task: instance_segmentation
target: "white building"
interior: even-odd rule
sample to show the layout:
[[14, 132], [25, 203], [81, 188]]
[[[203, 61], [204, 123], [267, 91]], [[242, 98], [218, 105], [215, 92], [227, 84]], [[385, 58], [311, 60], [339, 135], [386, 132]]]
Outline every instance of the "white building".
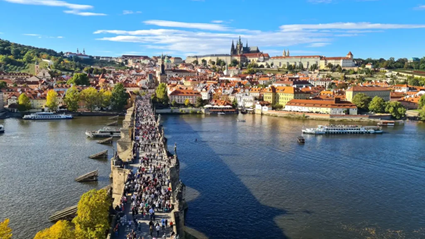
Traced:
[[290, 100], [285, 106], [284, 110], [292, 112], [311, 113], [325, 114], [332, 115], [357, 115], [357, 109], [356, 105], [355, 105], [350, 102], [346, 101], [341, 101], [338, 97], [333, 100], [302, 100], [298, 99]]

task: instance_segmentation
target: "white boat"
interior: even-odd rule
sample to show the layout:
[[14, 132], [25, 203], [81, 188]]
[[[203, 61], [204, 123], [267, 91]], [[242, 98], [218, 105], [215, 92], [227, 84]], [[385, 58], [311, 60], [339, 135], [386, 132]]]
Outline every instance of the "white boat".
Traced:
[[3, 125], [0, 125], [0, 133], [4, 133], [5, 132], [4, 127]]
[[321, 135], [330, 134], [382, 134], [383, 132], [381, 128], [382, 127], [374, 126], [369, 126], [347, 125], [336, 125], [324, 126], [320, 125], [316, 128], [307, 128], [302, 130], [302, 133], [305, 134]]
[[73, 119], [73, 117], [72, 115], [60, 114], [56, 114], [52, 112], [37, 112], [37, 113], [26, 115], [22, 118], [25, 120], [56, 120], [69, 119]]
[[380, 123], [379, 121], [377, 125], [380, 126], [395, 126], [395, 121], [381, 121]]
[[120, 129], [106, 127], [103, 128], [96, 131], [86, 131], [85, 133], [88, 137], [93, 138], [111, 137], [113, 137], [117, 138], [121, 137]]
[[218, 112], [218, 115], [225, 115], [225, 113], [223, 112]]

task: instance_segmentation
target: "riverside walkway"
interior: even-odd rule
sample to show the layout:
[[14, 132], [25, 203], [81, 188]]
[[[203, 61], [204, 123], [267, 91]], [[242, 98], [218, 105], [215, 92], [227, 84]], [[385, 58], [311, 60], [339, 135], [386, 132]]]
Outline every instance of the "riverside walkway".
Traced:
[[179, 164], [176, 154], [172, 154], [167, 151], [163, 130], [159, 123], [160, 120], [155, 117], [155, 113], [150, 100], [150, 96], [136, 98], [134, 109], [134, 125], [132, 137], [132, 154], [131, 161], [124, 164], [126, 177], [121, 198], [115, 199], [115, 209], [117, 216], [117, 222], [114, 226], [111, 238], [118, 238], [116, 239], [128, 238], [132, 239], [139, 238], [182, 238], [184, 221], [184, 186], [179, 180]]

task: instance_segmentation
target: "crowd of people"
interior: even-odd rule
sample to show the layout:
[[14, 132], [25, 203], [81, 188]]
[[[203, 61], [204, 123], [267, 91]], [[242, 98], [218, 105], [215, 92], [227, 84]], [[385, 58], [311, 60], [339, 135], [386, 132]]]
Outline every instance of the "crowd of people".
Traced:
[[[173, 205], [171, 202], [172, 193], [170, 188], [169, 171], [170, 161], [164, 148], [164, 143], [160, 133], [157, 121], [148, 96], [142, 96], [137, 99], [135, 105], [135, 121], [134, 130], [133, 159], [139, 163], [127, 176], [123, 195], [121, 199], [121, 203], [115, 209], [119, 217], [119, 222], [116, 227], [116, 233], [124, 227], [131, 231], [126, 236], [127, 239], [133, 239], [142, 238], [142, 235], [147, 233], [143, 229], [143, 224], [142, 220], [149, 221], [148, 225], [150, 238], [177, 238], [173, 231], [173, 222], [163, 214], [173, 211]], [[156, 214], [161, 213], [161, 216]], [[126, 215], [126, 208], [128, 212]]]

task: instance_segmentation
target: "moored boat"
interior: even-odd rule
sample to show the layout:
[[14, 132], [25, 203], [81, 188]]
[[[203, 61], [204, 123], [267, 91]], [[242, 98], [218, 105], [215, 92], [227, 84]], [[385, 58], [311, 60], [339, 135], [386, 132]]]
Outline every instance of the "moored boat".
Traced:
[[22, 118], [25, 120], [56, 120], [69, 119], [73, 119], [73, 117], [72, 115], [60, 114], [56, 114], [52, 112], [39, 112], [27, 115], [26, 115]]
[[4, 133], [5, 131], [4, 126], [2, 125], [0, 125], [0, 133]]
[[332, 125], [326, 126], [320, 125], [316, 128], [307, 128], [302, 130], [302, 133], [305, 134], [321, 135], [330, 134], [382, 134], [383, 132], [381, 128], [382, 127], [374, 126], [369, 126], [347, 125]]
[[105, 127], [96, 131], [86, 131], [85, 133], [88, 137], [93, 138], [111, 137], [119, 138], [121, 136], [120, 131], [119, 129]]
[[378, 122], [377, 125], [380, 126], [395, 126], [395, 121], [380, 121], [382, 122]]

